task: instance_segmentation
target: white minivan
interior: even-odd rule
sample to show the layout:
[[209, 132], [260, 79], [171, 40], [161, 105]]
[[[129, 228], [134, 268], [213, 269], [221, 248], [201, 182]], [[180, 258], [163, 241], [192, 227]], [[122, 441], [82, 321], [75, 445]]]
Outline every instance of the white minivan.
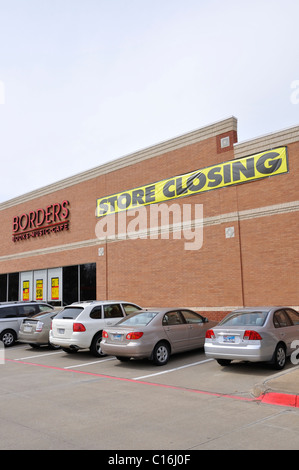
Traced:
[[133, 303], [122, 301], [88, 301], [86, 302], [77, 302], [67, 306], [53, 319], [49, 338], [49, 342], [54, 345], [59, 346], [67, 353], [74, 353], [81, 349], [89, 349], [94, 356], [98, 357], [103, 355], [100, 345], [102, 338], [102, 331], [107, 327], [114, 325], [124, 317], [141, 309], [141, 307]]

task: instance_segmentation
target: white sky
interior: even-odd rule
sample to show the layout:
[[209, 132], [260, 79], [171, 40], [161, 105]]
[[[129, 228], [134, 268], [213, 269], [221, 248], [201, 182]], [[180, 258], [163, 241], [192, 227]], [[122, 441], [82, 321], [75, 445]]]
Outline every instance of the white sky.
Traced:
[[232, 116], [238, 118], [238, 139], [242, 141], [299, 124], [299, 0], [47, 0], [0, 0], [0, 141], [1, 163], [0, 202], [4, 201], [123, 156]]

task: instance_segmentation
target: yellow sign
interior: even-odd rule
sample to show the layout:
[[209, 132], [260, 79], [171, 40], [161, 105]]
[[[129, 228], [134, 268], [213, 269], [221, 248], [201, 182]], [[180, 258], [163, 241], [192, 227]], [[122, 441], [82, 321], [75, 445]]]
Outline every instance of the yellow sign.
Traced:
[[129, 190], [103, 197], [97, 199], [97, 217], [100, 217], [115, 213], [132, 209], [151, 204], [163, 202], [182, 197], [190, 196], [215, 189], [248, 182], [288, 172], [288, 168], [287, 147], [282, 147], [268, 151], [218, 164], [195, 171]]
[[29, 301], [29, 281], [23, 281], [23, 301]]
[[57, 277], [51, 279], [51, 300], [59, 300], [59, 278]]
[[40, 280], [36, 280], [36, 300], [43, 300], [43, 281], [41, 278]]

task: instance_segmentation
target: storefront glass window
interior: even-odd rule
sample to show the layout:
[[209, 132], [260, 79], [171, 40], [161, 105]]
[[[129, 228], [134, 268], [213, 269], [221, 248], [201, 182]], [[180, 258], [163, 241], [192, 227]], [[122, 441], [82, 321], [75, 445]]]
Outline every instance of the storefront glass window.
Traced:
[[18, 301], [19, 297], [19, 273], [10, 273], [8, 276], [8, 301]]
[[[87, 264], [68, 266], [62, 267], [62, 293], [63, 305], [70, 305], [71, 303], [81, 301], [96, 300], [96, 263], [87, 263]], [[19, 273], [11, 273], [9, 274], [0, 274], [0, 302], [13, 301], [19, 301]], [[57, 302], [49, 301], [51, 304], [60, 305], [61, 301]]]
[[7, 299], [7, 274], [1, 274], [0, 277], [0, 302], [5, 302]]
[[79, 300], [78, 283], [78, 265], [73, 266], [69, 266], [63, 267], [63, 305], [68, 305]]
[[96, 300], [96, 263], [89, 263], [87, 264], [80, 265], [80, 301]]

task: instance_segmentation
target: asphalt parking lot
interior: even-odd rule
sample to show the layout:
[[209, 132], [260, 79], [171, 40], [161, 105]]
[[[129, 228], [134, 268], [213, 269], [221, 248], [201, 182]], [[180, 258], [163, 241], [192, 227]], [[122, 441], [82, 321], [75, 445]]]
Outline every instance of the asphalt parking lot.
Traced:
[[259, 399], [260, 385], [276, 374], [269, 364], [232, 363], [230, 367], [220, 367], [217, 362], [206, 358], [203, 349], [171, 357], [167, 365], [158, 367], [146, 360], [122, 363], [113, 357], [94, 358], [87, 350], [70, 355], [61, 350], [33, 349], [28, 345], [17, 343], [14, 347], [5, 349], [5, 363], [0, 366], [0, 395], [1, 399], [0, 418], [0, 449], [28, 449], [67, 450], [93, 449], [114, 451], [119, 450], [180, 450], [189, 451], [215, 449], [297, 449], [299, 444], [299, 409], [261, 403]]

